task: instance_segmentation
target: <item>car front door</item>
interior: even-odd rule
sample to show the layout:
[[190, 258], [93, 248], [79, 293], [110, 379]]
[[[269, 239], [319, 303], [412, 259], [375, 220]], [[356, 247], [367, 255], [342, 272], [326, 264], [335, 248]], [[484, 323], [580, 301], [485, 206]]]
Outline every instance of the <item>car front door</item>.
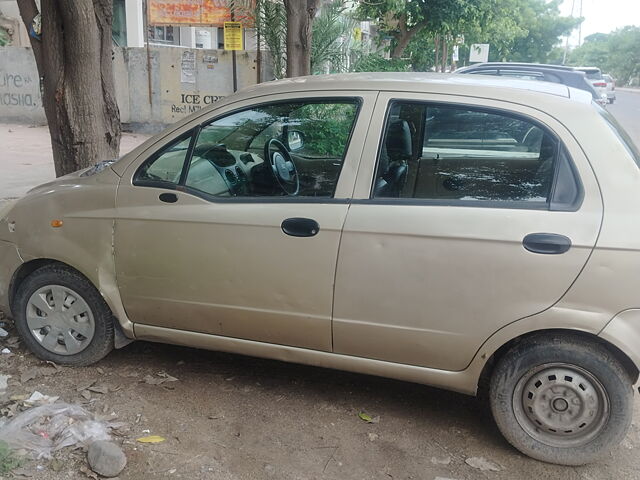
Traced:
[[234, 104], [183, 129], [134, 161], [123, 177], [118, 193], [115, 232], [115, 254], [117, 279], [125, 309], [133, 323], [323, 350], [331, 350], [331, 317], [336, 261], [341, 233], [375, 96], [332, 92], [324, 96], [306, 96], [293, 100], [290, 95], [271, 96], [257, 104], [248, 101]]
[[595, 244], [602, 217], [602, 205], [599, 191], [586, 157], [569, 132], [552, 117], [520, 105], [466, 97], [381, 93], [371, 124], [353, 200], [343, 231], [337, 274], [334, 307], [334, 352], [447, 370], [464, 370], [484, 341], [507, 324], [543, 311], [560, 299], [579, 274]]

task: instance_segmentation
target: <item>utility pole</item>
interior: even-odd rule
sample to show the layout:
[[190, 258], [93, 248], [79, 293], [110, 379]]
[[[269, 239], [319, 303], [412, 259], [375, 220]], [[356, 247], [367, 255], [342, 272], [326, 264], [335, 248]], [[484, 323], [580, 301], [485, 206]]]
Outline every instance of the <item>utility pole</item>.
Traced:
[[[562, 65], [565, 65], [569, 46], [569, 42], [570, 34], [568, 34], [566, 38], [565, 48], [564, 51]], [[573, 17], [575, 4], [575, 0], [572, 0], [571, 17]], [[582, 0], [581, 1], [581, 6], [582, 4]]]
[[[579, 26], [579, 33], [578, 42], [578, 46], [581, 46], [582, 34], [581, 36], [582, 23], [582, 21]], [[579, 15], [582, 19], [583, 9], [583, 0], [580, 0]]]

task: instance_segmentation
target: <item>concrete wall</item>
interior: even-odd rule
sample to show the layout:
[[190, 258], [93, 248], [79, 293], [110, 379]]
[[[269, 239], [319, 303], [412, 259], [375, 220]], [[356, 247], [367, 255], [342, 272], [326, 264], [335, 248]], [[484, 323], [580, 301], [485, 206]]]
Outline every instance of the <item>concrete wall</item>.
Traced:
[[[231, 51], [195, 49], [161, 46], [148, 49], [151, 68], [151, 88], [149, 89], [147, 48], [115, 48], [114, 71], [117, 101], [120, 109], [122, 123], [129, 124], [131, 129], [138, 131], [151, 131], [158, 130], [220, 99], [233, 93], [232, 70], [232, 56]], [[30, 48], [16, 47], [0, 47], [0, 122], [8, 122], [42, 124], [46, 122], [43, 111], [35, 62]], [[256, 51], [238, 51], [237, 56], [237, 75], [238, 89], [257, 83]], [[263, 61], [262, 80], [268, 80], [272, 78], [270, 61]]]
[[0, 121], [16, 123], [30, 123], [41, 124], [46, 123], [40, 93], [39, 77], [30, 47], [0, 47]]

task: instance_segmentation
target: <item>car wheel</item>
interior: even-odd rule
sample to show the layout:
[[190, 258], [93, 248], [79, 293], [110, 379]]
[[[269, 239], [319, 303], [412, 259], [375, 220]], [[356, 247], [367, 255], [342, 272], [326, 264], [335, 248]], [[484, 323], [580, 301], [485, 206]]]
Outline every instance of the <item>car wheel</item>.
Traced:
[[114, 343], [114, 329], [112, 313], [100, 294], [86, 278], [77, 272], [61, 265], [47, 265], [35, 271], [24, 280], [18, 288], [14, 302], [15, 324], [26, 346], [38, 357], [44, 360], [66, 365], [82, 366], [94, 363], [106, 356], [112, 350]]
[[631, 424], [633, 405], [632, 381], [620, 362], [604, 347], [598, 343], [581, 338], [562, 335], [537, 335], [513, 347], [497, 364], [491, 379], [490, 392], [490, 405], [495, 420], [504, 437], [516, 448], [525, 454], [538, 460], [563, 465], [583, 465], [608, 452], [623, 439]]

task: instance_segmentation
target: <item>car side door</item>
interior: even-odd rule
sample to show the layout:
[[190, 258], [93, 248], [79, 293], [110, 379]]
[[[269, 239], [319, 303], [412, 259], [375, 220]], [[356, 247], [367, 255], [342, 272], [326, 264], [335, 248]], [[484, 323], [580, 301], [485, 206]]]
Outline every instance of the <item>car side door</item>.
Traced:
[[[340, 236], [353, 188], [360, 155], [375, 99], [374, 93], [319, 92], [294, 98], [290, 95], [276, 95], [232, 104], [186, 127], [134, 161], [125, 173], [118, 189], [115, 234], [115, 254], [117, 279], [126, 312], [137, 327], [153, 333], [154, 329], [176, 329], [323, 350], [331, 350], [331, 317], [335, 269]], [[321, 180], [316, 169], [308, 173], [300, 158], [321, 156], [330, 166]], [[321, 150], [319, 144], [331, 143], [329, 151]]]
[[602, 202], [597, 184], [583, 151], [563, 125], [542, 112], [520, 105], [468, 97], [389, 93], [381, 93], [368, 136], [353, 201], [344, 227], [337, 270], [333, 333], [334, 352], [453, 371], [464, 369], [485, 340], [505, 325], [547, 309], [560, 299], [577, 277], [595, 245], [602, 218]]

